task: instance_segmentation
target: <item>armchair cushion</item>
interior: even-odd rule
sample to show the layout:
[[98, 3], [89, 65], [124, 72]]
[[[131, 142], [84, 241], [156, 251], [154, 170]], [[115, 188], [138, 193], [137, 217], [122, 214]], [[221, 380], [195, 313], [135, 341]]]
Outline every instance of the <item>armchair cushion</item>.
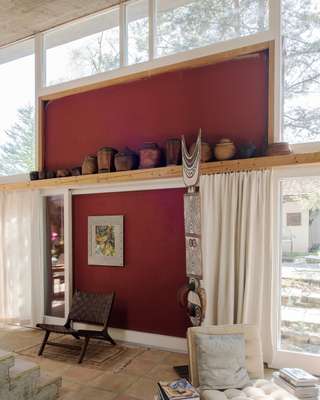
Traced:
[[228, 389], [233, 388], [242, 388], [249, 383], [249, 378], [245, 363], [245, 342], [243, 334], [213, 335], [209, 335], [198, 333], [196, 336], [196, 341], [200, 390]]

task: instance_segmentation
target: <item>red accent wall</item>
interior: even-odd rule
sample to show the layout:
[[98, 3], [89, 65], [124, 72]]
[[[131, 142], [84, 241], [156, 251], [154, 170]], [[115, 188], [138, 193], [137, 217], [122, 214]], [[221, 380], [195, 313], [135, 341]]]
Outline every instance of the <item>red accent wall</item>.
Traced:
[[[205, 140], [213, 144], [223, 137], [230, 137], [237, 143], [251, 141], [261, 148], [265, 142], [267, 134], [268, 104], [268, 62], [266, 52], [261, 52], [256, 55], [205, 67], [164, 74], [130, 83], [79, 94], [49, 102], [46, 107], [45, 164], [47, 169], [67, 168], [80, 165], [87, 154], [94, 153], [102, 146], [110, 146], [120, 149], [127, 145], [136, 150], [146, 141], [153, 141], [163, 146], [167, 138], [178, 137], [184, 133], [190, 142], [194, 140], [199, 127], [203, 128]], [[182, 190], [163, 190], [161, 191], [137, 192], [76, 196], [73, 200], [74, 274], [76, 288], [91, 291], [116, 291], [117, 297], [111, 323], [115, 327], [184, 337], [188, 322], [184, 311], [178, 307], [176, 299], [177, 289], [185, 283], [185, 251], [184, 246]], [[119, 214], [125, 216], [125, 268], [92, 267], [87, 265], [87, 217], [91, 215], [112, 215]]]
[[[184, 337], [188, 326], [188, 320], [183, 309], [177, 305], [177, 290], [186, 283], [183, 214], [183, 189], [139, 192], [134, 192], [73, 196], [74, 265], [75, 287], [82, 290], [98, 292], [116, 291], [116, 299], [111, 322], [113, 327]], [[96, 215], [124, 215], [124, 234], [125, 268], [115, 267], [88, 266], [88, 216]]]
[[67, 168], [80, 165], [87, 154], [94, 153], [102, 146], [110, 146], [120, 149], [127, 145], [136, 150], [146, 141], [154, 141], [163, 146], [167, 138], [178, 137], [182, 134], [186, 134], [190, 141], [194, 139], [199, 126], [203, 128], [204, 138], [213, 144], [223, 137], [230, 137], [237, 143], [250, 140], [260, 148], [264, 143], [267, 133], [268, 96], [267, 83], [267, 54], [262, 52], [249, 57], [185, 71], [167, 73], [134, 82], [70, 96], [49, 102], [46, 109], [46, 139], [45, 164], [48, 169]]

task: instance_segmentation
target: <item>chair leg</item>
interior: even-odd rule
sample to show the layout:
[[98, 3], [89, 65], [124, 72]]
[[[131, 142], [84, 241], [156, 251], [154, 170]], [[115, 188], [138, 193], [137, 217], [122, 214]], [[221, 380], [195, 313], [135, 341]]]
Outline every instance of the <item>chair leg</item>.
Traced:
[[45, 346], [47, 343], [50, 333], [50, 331], [46, 331], [43, 341], [39, 350], [38, 355], [41, 356], [44, 350]]
[[106, 340], [108, 340], [112, 345], [116, 345], [116, 343], [108, 333], [104, 334], [106, 335]]
[[86, 336], [88, 337], [85, 337], [85, 341], [81, 350], [81, 352], [78, 362], [79, 364], [82, 363], [83, 359], [87, 349], [87, 347], [89, 343], [90, 337]]

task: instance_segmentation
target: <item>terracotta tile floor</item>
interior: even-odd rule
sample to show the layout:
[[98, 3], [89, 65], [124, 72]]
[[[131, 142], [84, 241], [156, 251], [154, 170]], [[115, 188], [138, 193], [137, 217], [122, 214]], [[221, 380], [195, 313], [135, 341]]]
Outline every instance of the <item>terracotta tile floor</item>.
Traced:
[[[118, 373], [113, 373], [109, 371], [101, 371], [86, 367], [85, 362], [81, 365], [72, 366], [61, 362], [52, 361], [44, 357], [28, 358], [29, 360], [39, 363], [42, 371], [50, 375], [57, 376], [62, 376], [63, 382], [59, 399], [66, 400], [153, 400], [156, 392], [156, 384], [160, 379], [165, 380], [175, 379], [177, 376], [172, 367], [175, 365], [187, 364], [187, 354], [182, 354], [152, 349], [143, 353]], [[23, 348], [40, 343], [43, 335], [40, 331], [31, 329], [21, 328], [0, 324], [0, 348], [9, 351], [18, 351]], [[23, 358], [20, 354], [18, 357]]]

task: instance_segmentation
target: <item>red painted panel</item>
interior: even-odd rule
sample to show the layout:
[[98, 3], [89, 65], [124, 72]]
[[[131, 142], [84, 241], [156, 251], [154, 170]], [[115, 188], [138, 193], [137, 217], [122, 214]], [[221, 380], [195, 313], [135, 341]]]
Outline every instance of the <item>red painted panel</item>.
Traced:
[[[188, 320], [183, 309], [177, 305], [177, 290], [186, 283], [183, 214], [183, 189], [150, 191], [74, 196], [73, 201], [74, 265], [75, 288], [83, 290], [99, 292], [115, 290], [116, 294], [116, 300], [111, 322], [112, 327], [184, 337], [188, 326]], [[87, 256], [88, 244], [87, 234], [88, 216], [96, 215], [124, 215], [125, 268], [115, 267], [88, 266]]]
[[198, 128], [202, 127], [204, 131], [204, 138], [213, 144], [222, 137], [228, 137], [234, 139], [236, 143], [251, 141], [261, 148], [267, 135], [268, 92], [267, 87], [267, 54], [263, 52], [249, 57], [195, 69], [163, 74], [139, 81], [101, 89], [52, 101], [46, 107], [46, 146], [45, 161], [47, 169], [55, 169], [80, 165], [87, 154], [94, 153], [102, 146], [111, 146], [120, 149], [127, 145], [137, 150], [144, 141], [154, 141], [163, 146], [167, 138], [187, 134], [189, 141], [194, 140]]

